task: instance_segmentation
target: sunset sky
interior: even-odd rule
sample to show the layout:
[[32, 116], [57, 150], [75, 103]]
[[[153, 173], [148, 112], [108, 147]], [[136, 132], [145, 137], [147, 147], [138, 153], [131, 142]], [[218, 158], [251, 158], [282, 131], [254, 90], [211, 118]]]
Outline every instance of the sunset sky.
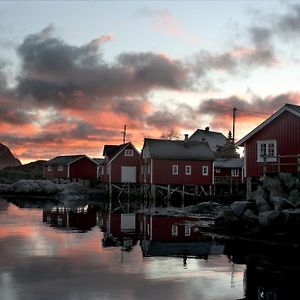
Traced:
[[186, 133], [192, 134], [197, 128], [203, 129], [208, 126], [214, 131], [221, 131], [225, 136], [232, 127], [232, 108], [237, 107], [236, 139], [241, 138], [271, 114], [286, 103], [300, 104], [300, 3], [288, 1], [75, 1], [0, 1], [0, 142], [8, 146], [23, 163], [40, 159], [49, 159], [59, 155], [85, 154], [91, 157], [101, 157], [104, 144], [121, 144], [123, 125], [127, 125], [127, 141], [131, 140], [140, 151], [144, 137], [159, 138], [163, 131], [172, 128], [178, 131], [182, 137]]

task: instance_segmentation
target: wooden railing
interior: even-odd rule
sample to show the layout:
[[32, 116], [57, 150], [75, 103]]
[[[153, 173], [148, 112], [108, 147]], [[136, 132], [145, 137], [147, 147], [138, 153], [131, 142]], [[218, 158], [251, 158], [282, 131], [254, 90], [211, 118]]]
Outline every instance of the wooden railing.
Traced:
[[214, 183], [217, 184], [227, 184], [240, 183], [242, 181], [240, 177], [224, 176], [214, 176]]
[[[280, 155], [271, 157], [267, 156], [263, 156], [263, 174], [270, 173], [275, 173], [286, 172], [286, 170], [288, 170], [292, 173], [297, 173], [299, 177], [300, 173], [300, 154], [296, 154], [298, 155]], [[274, 157], [276, 161], [269, 161], [267, 160], [271, 158], [274, 159]]]

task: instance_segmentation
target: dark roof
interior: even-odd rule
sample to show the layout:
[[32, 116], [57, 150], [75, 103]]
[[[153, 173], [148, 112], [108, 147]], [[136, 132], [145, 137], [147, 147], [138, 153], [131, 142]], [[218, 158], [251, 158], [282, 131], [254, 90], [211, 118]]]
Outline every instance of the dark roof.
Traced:
[[300, 117], [300, 106], [292, 104], [286, 103], [286, 104], [274, 113], [262, 123], [258, 126], [255, 128], [249, 133], [235, 144], [237, 147], [242, 146], [243, 146], [246, 141], [253, 136], [262, 129], [266, 126], [272, 122], [278, 117], [286, 111], [291, 113], [297, 116], [298, 117]]
[[145, 139], [144, 146], [147, 145], [149, 152], [151, 158], [164, 159], [189, 160], [214, 160], [214, 155], [209, 146], [207, 142], [190, 141], [174, 140], [150, 139]]
[[207, 141], [212, 151], [214, 151], [218, 150], [219, 147], [224, 146], [226, 142], [226, 138], [222, 133], [218, 132], [211, 131], [207, 130], [198, 129], [190, 136], [189, 140], [192, 141]]
[[47, 165], [66, 165], [78, 160], [79, 159], [83, 158], [84, 157], [88, 157], [85, 155], [70, 155], [68, 156], [58, 156], [46, 162]]
[[110, 157], [116, 155], [114, 154], [118, 153], [121, 148], [128, 144], [127, 142], [127, 144], [113, 145], [105, 145], [103, 151], [103, 156], [107, 156], [106, 155]]
[[98, 165], [100, 165], [104, 163], [105, 159], [103, 158], [92, 158], [93, 161]]
[[214, 163], [214, 167], [217, 168], [242, 168], [244, 165], [244, 159], [240, 158], [217, 158]]

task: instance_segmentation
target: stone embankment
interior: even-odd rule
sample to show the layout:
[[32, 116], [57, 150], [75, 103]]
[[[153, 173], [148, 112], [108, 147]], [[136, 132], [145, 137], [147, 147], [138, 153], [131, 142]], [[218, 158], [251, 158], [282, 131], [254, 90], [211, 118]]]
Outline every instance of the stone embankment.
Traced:
[[219, 213], [215, 220], [215, 226], [224, 228], [233, 232], [238, 232], [241, 234], [261, 234], [259, 233], [280, 234], [285, 237], [290, 236], [295, 237], [295, 234], [298, 230], [300, 223], [300, 183], [295, 176], [285, 173], [281, 173], [274, 175], [267, 175], [262, 181], [255, 192], [253, 192], [249, 200], [233, 202], [230, 206], [224, 207]]

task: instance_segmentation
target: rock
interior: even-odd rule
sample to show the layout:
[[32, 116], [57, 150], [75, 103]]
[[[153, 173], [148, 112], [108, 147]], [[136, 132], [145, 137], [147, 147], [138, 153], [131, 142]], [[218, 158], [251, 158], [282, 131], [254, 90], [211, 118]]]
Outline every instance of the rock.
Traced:
[[278, 177], [274, 175], [273, 176], [267, 175], [269, 176], [266, 176], [263, 182], [263, 188], [267, 191], [269, 192], [269, 198], [277, 196], [281, 197], [286, 198], [287, 196], [284, 190], [281, 185], [281, 183]]
[[281, 214], [280, 212], [275, 210], [270, 210], [272, 211], [267, 211], [259, 213], [258, 217], [260, 226], [265, 227], [271, 227], [278, 224], [280, 214]]
[[300, 191], [296, 189], [296, 190], [291, 191], [291, 192], [288, 198], [288, 202], [290, 203], [296, 207], [300, 207]]
[[281, 183], [286, 189], [286, 190], [290, 192], [290, 191], [294, 189], [296, 184], [296, 177], [289, 173], [279, 173], [278, 176]]
[[274, 209], [278, 211], [280, 211], [291, 208], [295, 208], [295, 205], [287, 200], [287, 199], [280, 197], [273, 197], [270, 199], [274, 205]]
[[237, 217], [241, 217], [243, 215], [247, 208], [250, 202], [246, 201], [236, 201], [232, 203], [230, 207], [232, 211]]
[[255, 194], [255, 199], [256, 205], [258, 212], [263, 212], [271, 210], [271, 208], [267, 201], [265, 200], [264, 195], [265, 195], [263, 190], [262, 187], [258, 187], [258, 188]]
[[239, 218], [234, 214], [230, 208], [225, 208], [219, 212], [216, 218], [215, 223], [217, 225], [223, 225], [231, 227], [236, 225], [239, 224]]
[[300, 225], [300, 209], [289, 209], [282, 211], [283, 219], [283, 225], [284, 225], [297, 231]]
[[242, 220], [248, 223], [250, 223], [257, 224], [258, 222], [258, 217], [252, 210], [248, 209], [247, 209], [242, 216]]

